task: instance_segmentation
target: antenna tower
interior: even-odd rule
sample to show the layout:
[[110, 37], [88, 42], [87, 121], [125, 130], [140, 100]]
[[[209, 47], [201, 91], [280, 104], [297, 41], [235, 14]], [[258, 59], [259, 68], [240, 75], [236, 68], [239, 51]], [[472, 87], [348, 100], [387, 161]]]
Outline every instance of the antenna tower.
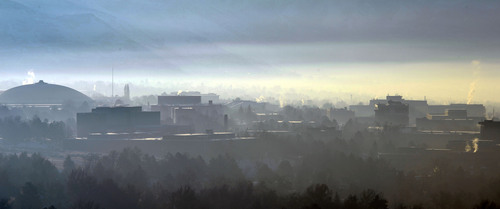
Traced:
[[112, 67], [112, 87], [111, 85], [112, 89], [112, 94], [111, 96], [113, 99], [114, 95], [114, 67]]

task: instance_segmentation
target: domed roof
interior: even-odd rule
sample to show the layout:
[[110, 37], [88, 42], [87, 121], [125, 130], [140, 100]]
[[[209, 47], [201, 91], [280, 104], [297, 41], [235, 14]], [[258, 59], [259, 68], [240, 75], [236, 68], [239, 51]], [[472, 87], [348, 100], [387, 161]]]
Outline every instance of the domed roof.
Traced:
[[0, 104], [15, 104], [38, 105], [58, 105], [70, 102], [74, 103], [76, 105], [81, 104], [85, 102], [92, 103], [93, 101], [92, 99], [82, 93], [71, 88], [59, 85], [49, 84], [42, 81], [44, 80], [40, 80], [37, 84], [24, 85], [12, 88], [0, 94]]

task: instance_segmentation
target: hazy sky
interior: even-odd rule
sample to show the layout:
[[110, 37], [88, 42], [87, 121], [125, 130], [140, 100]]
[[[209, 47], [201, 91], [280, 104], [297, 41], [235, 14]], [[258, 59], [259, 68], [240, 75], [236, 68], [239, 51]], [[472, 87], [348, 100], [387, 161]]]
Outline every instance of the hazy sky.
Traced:
[[115, 68], [117, 84], [133, 83], [132, 94], [157, 93], [180, 90], [218, 91], [226, 97], [244, 95], [250, 98], [261, 97], [283, 97], [312, 99], [345, 100], [352, 94], [361, 101], [371, 97], [379, 97], [397, 93], [410, 98], [427, 98], [440, 102], [465, 102], [470, 98], [472, 102], [499, 101], [494, 95], [500, 94], [500, 64], [500, 1], [446, 0], [437, 1], [425, 0], [404, 1], [396, 0], [315, 0], [255, 0], [249, 1], [207, 0], [110, 0], [106, 1], [94, 0], [0, 0], [0, 81], [0, 89], [12, 87], [30, 78], [27, 74], [31, 70], [37, 79], [69, 85], [83, 91], [97, 90], [109, 95], [109, 89], [106, 83], [110, 80], [111, 68]]

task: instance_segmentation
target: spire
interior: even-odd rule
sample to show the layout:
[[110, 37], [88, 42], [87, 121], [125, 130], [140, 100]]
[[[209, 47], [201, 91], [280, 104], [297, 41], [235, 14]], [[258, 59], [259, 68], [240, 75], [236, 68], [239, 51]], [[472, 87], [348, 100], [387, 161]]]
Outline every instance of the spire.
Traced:
[[113, 99], [114, 95], [114, 67], [112, 67], [112, 86], [111, 84], [112, 92], [111, 96]]
[[125, 84], [124, 89], [124, 98], [126, 101], [130, 101], [130, 92], [129, 85], [127, 84]]

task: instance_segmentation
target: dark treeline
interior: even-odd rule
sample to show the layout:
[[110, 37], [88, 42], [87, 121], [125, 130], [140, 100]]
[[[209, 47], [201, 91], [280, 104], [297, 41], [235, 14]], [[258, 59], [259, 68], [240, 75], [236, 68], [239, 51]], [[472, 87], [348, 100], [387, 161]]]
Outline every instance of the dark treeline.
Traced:
[[0, 137], [9, 141], [14, 142], [30, 141], [45, 140], [60, 140], [72, 135], [72, 131], [64, 122], [58, 121], [54, 121], [50, 122], [46, 119], [42, 121], [39, 117], [35, 116], [30, 120], [23, 120], [18, 116], [8, 116], [10, 117], [0, 118]]
[[[214, 149], [215, 155], [199, 157], [195, 154], [167, 154], [163, 156], [147, 154], [136, 148], [129, 148], [119, 152], [115, 151], [105, 155], [89, 155], [77, 166], [68, 156], [60, 170], [39, 154], [0, 155], [0, 208], [201, 208], [333, 208], [352, 209], [384, 208], [411, 209], [423, 208], [440, 209], [498, 208], [496, 203], [500, 203], [500, 175], [496, 159], [487, 164], [479, 155], [474, 155], [476, 159], [472, 164], [452, 158], [463, 154], [429, 157], [425, 160], [409, 159], [423, 157], [418, 155], [393, 155], [404, 159], [412, 170], [399, 170], [380, 157], [380, 153], [397, 154], [399, 146], [427, 147], [424, 143], [414, 142], [396, 128], [386, 127], [382, 130], [369, 130], [368, 126], [355, 120], [348, 121], [341, 130], [335, 128], [335, 123], [322, 116], [317, 108], [285, 108], [287, 120], [302, 120], [307, 115], [322, 121], [313, 126], [307, 124], [279, 123], [273, 119], [253, 124], [264, 128], [254, 133], [255, 139], [198, 145], [189, 143], [191, 153], [199, 153], [205, 149]], [[13, 117], [6, 117], [0, 120], [0, 136], [9, 141], [55, 140], [64, 138], [69, 128], [62, 122], [43, 121], [36, 117], [26, 121]], [[255, 116], [250, 108], [240, 110], [241, 115]], [[281, 134], [274, 133], [270, 130], [286, 130]], [[304, 114], [308, 111], [316, 112]]]
[[275, 172], [263, 164], [256, 165], [258, 169], [253, 177], [246, 176], [232, 157], [223, 154], [206, 162], [200, 157], [191, 157], [182, 154], [168, 155], [160, 159], [142, 153], [137, 149], [126, 149], [121, 152], [114, 152], [104, 156], [91, 155], [87, 157], [83, 166], [77, 166], [69, 157], [65, 160], [62, 171], [58, 171], [54, 165], [36, 153], [30, 156], [26, 154], [0, 156], [0, 208], [164, 208], [375, 208], [387, 208], [387, 201], [383, 195], [372, 190], [365, 190], [358, 194], [352, 194], [343, 199], [326, 184], [312, 184], [303, 191], [293, 191], [292, 181], [295, 175], [294, 167], [284, 161]]
[[414, 173], [407, 174], [396, 171], [381, 160], [364, 159], [338, 152], [327, 152], [321, 151], [304, 156], [301, 162], [291, 163], [283, 160], [276, 169], [271, 169], [267, 164], [260, 162], [253, 166], [254, 171], [244, 171], [235, 159], [227, 155], [221, 155], [206, 161], [200, 157], [193, 157], [183, 154], [168, 154], [160, 159], [144, 153], [137, 149], [126, 149], [120, 152], [113, 152], [103, 156], [89, 155], [81, 166], [75, 165], [71, 158], [67, 157], [60, 172], [50, 161], [37, 154], [0, 155], [0, 208], [178, 208], [341, 208], [345, 209], [412, 208], [496, 208], [495, 202], [500, 200], [500, 178], [486, 178], [454, 170], [443, 169], [423, 178], [416, 178]]
[[70, 101], [68, 101], [60, 106], [42, 107], [38, 108], [28, 107], [9, 107], [0, 104], [0, 118], [16, 117], [20, 117], [21, 120], [30, 120], [34, 118], [41, 118], [42, 120], [55, 121], [63, 121], [74, 130], [75, 121], [75, 117], [77, 112], [89, 112], [91, 108], [89, 104], [85, 102], [79, 105], [76, 104]]

